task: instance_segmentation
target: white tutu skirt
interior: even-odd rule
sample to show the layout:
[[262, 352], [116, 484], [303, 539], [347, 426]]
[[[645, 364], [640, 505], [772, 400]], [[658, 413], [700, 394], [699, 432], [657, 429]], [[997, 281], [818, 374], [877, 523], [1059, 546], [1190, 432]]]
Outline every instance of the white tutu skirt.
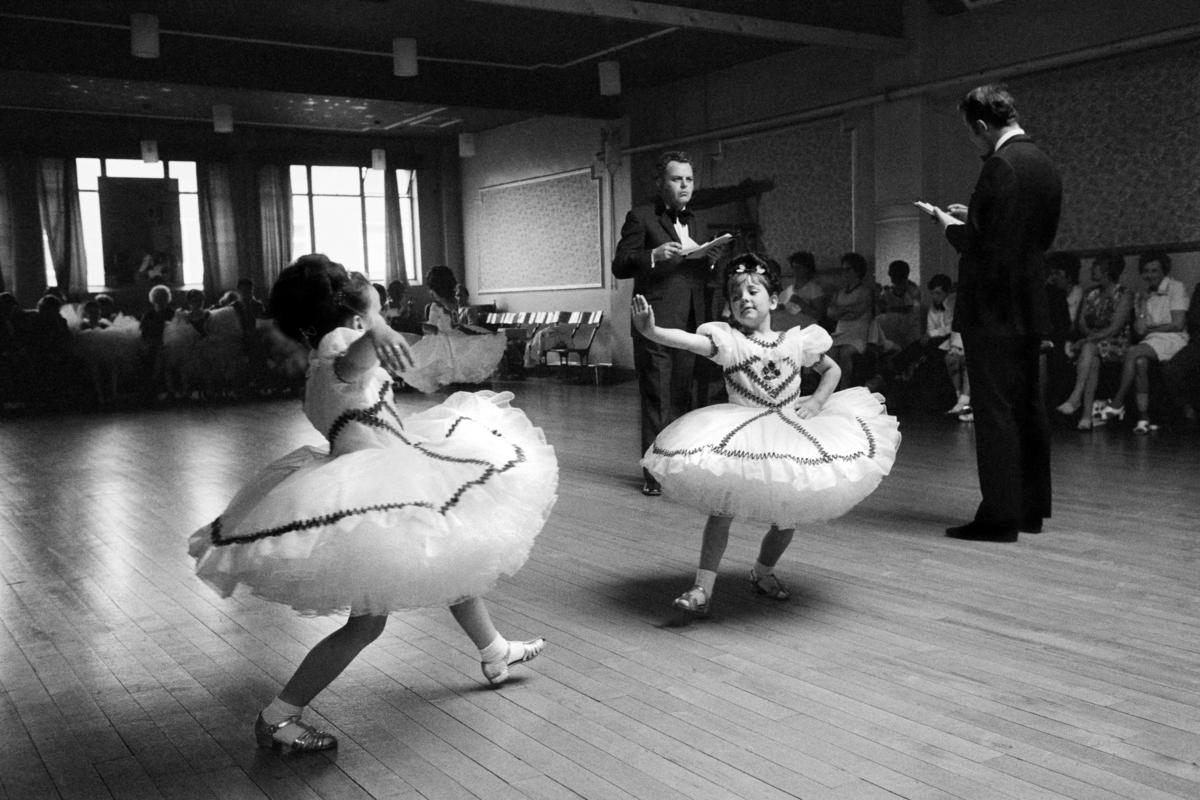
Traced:
[[501, 333], [471, 335], [452, 330], [423, 336], [411, 346], [414, 365], [399, 376], [405, 383], [422, 392], [429, 393], [451, 383], [479, 383], [487, 381], [495, 371], [504, 355], [508, 339]]
[[402, 437], [389, 446], [358, 450], [333, 457], [321, 449], [304, 447], [274, 462], [242, 489], [219, 518], [191, 536], [188, 549], [196, 561], [198, 575], [225, 597], [244, 586], [251, 593], [310, 614], [327, 614], [350, 608], [356, 613], [385, 613], [391, 609], [445, 605], [486, 593], [500, 576], [513, 574], [523, 565], [556, 500], [557, 462], [553, 449], [522, 411], [508, 406], [512, 394], [458, 392], [438, 406], [403, 419]]
[[860, 387], [833, 393], [816, 418], [800, 419], [793, 410], [725, 404], [704, 407], [686, 414], [661, 431], [641, 463], [662, 484], [665, 495], [705, 512], [777, 524], [781, 527], [832, 519], [844, 514], [872, 492], [891, 469], [901, 439], [896, 418], [887, 414], [879, 397]]
[[75, 330], [73, 337], [76, 352], [88, 365], [122, 374], [133, 373], [136, 369], [142, 345], [139, 322], [134, 318], [121, 316], [109, 327], [101, 329]]

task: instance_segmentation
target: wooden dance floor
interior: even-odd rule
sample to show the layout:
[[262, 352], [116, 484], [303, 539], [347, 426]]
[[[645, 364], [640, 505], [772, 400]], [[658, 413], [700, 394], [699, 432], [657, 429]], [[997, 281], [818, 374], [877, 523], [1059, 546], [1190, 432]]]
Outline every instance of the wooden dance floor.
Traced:
[[[339, 618], [308, 618], [251, 597], [223, 601], [193, 576], [186, 535], [215, 516], [254, 469], [301, 444], [319, 442], [294, 400], [63, 417], [9, 415], [0, 426], [0, 798], [43, 798], [388, 798], [778, 799], [1153, 800], [1200, 797], [1200, 434], [1055, 431], [1056, 510], [1046, 533], [1011, 544], [964, 543], [943, 538], [943, 528], [968, 518], [977, 496], [971, 428], [932, 417], [905, 420], [898, 464], [877, 492], [842, 520], [800, 531], [778, 570], [795, 597], [781, 604], [754, 595], [745, 580], [762, 528], [736, 521], [709, 619], [681, 625], [669, 601], [691, 584], [703, 516], [668, 500], [643, 498], [635, 464], [638, 411], [634, 384], [596, 387], [545, 380], [506, 385], [559, 450], [560, 499], [525, 568], [487, 598], [501, 631], [514, 639], [546, 635], [548, 651], [499, 691], [485, 688], [474, 648], [444, 609], [395, 612], [383, 636], [313, 704], [308, 716], [341, 737], [337, 753], [289, 758], [255, 748], [251, 724], [307, 651]], [[422, 409], [439, 399], [402, 394], [402, 406]]]

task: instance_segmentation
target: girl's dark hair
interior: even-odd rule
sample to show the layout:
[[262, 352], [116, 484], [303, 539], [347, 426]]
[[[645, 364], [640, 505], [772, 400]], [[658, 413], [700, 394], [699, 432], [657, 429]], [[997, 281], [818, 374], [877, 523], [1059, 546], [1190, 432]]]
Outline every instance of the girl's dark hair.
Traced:
[[369, 307], [369, 292], [375, 291], [370, 282], [361, 274], [348, 272], [343, 265], [332, 261], [324, 254], [308, 254], [299, 258], [281, 272], [271, 289], [268, 302], [270, 313], [282, 333], [309, 346], [315, 346], [324, 335], [338, 327], [350, 316], [366, 313]]
[[451, 269], [444, 265], [437, 265], [432, 268], [426, 276], [425, 283], [428, 288], [445, 300], [454, 301], [454, 291], [458, 281]]
[[762, 284], [770, 294], [779, 294], [782, 289], [780, 270], [777, 264], [754, 253], [747, 252], [733, 258], [724, 266], [723, 283], [726, 300], [731, 297], [730, 286], [733, 280], [740, 275], [757, 276]]

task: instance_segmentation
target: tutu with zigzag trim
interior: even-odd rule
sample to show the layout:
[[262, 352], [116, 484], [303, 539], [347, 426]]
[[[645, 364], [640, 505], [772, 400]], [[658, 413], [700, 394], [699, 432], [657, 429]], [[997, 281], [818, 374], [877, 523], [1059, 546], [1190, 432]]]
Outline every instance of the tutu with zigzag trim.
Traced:
[[893, 464], [900, 440], [897, 419], [887, 414], [881, 397], [859, 387], [834, 393], [814, 418], [801, 419], [795, 408], [800, 399], [800, 368], [812, 366], [830, 346], [830, 336], [818, 326], [789, 329], [770, 342], [747, 336], [723, 323], [706, 323], [697, 332], [711, 337], [716, 351], [712, 359], [723, 366], [731, 402], [697, 409], [678, 419], [661, 431], [641, 463], [662, 485], [666, 495], [707, 513], [756, 520], [791, 528], [794, 524], [829, 520], [841, 516], [874, 491]]
[[242, 587], [255, 595], [318, 615], [351, 608], [357, 613], [380, 613], [399, 608], [445, 605], [486, 593], [500, 576], [514, 574], [523, 564], [555, 501], [557, 464], [553, 449], [523, 412], [509, 405], [512, 394], [458, 392], [434, 408], [402, 418], [393, 403], [391, 379], [378, 367], [358, 382], [340, 383], [332, 365], [358, 333], [340, 328], [324, 338], [310, 365], [304, 410], [331, 442], [330, 451], [305, 446], [270, 464], [240, 491], [220, 517], [191, 536], [190, 548], [199, 576], [225, 597]]

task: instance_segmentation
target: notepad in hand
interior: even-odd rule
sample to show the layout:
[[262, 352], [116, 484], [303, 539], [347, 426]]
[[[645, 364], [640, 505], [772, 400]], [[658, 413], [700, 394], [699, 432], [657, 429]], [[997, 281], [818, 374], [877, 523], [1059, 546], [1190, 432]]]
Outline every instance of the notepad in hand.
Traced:
[[732, 234], [725, 233], [704, 244], [682, 249], [679, 254], [684, 258], [687, 258], [704, 253], [714, 247], [719, 246], [733, 239]]

